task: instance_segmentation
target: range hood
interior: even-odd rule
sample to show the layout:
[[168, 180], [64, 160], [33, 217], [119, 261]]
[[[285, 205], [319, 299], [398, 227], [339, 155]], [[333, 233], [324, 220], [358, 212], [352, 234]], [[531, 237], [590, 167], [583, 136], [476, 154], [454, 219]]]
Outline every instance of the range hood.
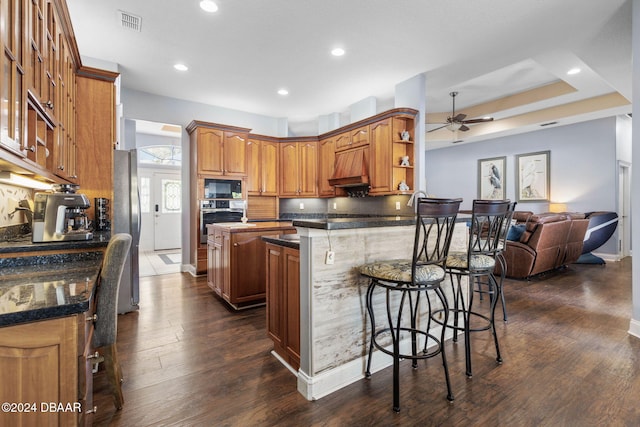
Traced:
[[360, 187], [369, 185], [368, 167], [365, 156], [365, 148], [336, 153], [335, 162], [335, 170], [333, 175], [328, 181], [331, 186], [342, 187]]

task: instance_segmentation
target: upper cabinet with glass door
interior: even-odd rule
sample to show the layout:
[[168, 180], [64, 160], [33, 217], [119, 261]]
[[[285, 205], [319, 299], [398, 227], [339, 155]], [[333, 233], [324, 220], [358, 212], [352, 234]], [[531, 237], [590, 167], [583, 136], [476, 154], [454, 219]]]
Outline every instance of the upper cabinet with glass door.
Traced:
[[2, 74], [0, 81], [0, 101], [2, 105], [0, 109], [0, 142], [3, 147], [22, 157], [26, 155], [24, 120], [26, 107], [25, 98], [25, 70], [27, 66], [25, 62], [25, 20], [26, 6], [24, 0], [3, 0], [0, 4], [0, 42], [3, 47], [3, 54], [0, 59], [0, 67]]

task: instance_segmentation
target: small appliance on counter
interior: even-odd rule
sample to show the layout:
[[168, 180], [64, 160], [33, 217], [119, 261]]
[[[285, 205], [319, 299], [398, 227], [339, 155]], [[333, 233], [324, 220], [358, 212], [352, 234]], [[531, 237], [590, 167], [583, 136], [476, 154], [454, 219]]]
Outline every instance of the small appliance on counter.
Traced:
[[103, 231], [111, 229], [110, 225], [111, 225], [109, 217], [109, 198], [94, 198], [96, 215], [94, 226], [96, 231]]
[[35, 192], [34, 202], [32, 242], [49, 242], [58, 241], [89, 240], [93, 239], [93, 234], [88, 228], [88, 220], [84, 210], [90, 207], [89, 199], [83, 194], [75, 193], [79, 186], [74, 184], [63, 184], [54, 186], [54, 192]]

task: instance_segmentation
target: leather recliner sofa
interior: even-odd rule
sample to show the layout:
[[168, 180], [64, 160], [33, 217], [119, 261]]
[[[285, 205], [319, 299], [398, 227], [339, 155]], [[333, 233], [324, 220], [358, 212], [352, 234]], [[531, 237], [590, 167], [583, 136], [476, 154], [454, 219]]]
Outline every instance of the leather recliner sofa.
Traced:
[[[550, 213], [534, 214], [530, 212], [516, 211], [513, 217], [524, 230], [517, 241], [507, 240], [504, 255], [507, 267], [506, 276], [512, 278], [526, 278], [564, 266], [574, 262], [579, 258], [582, 252], [583, 241], [589, 222], [582, 213]], [[496, 274], [501, 272], [499, 262], [496, 267]]]

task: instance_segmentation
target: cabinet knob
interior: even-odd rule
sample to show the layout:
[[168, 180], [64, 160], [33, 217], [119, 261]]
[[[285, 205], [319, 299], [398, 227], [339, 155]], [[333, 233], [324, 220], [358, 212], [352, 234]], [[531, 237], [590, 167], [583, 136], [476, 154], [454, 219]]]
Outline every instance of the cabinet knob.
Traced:
[[90, 409], [85, 412], [86, 414], [97, 413], [97, 406], [92, 406], [94, 407]]
[[98, 351], [96, 351], [96, 352], [92, 354], [87, 356], [87, 360], [94, 359], [96, 359], [100, 357], [100, 355]]
[[97, 313], [94, 314], [86, 319], [87, 322], [94, 322], [96, 321], [98, 316], [97, 317]]
[[238, 246], [238, 243], [234, 243], [233, 246], [236, 247]]
[[52, 109], [54, 108], [54, 105], [52, 101], [50, 100], [43, 103], [42, 104], [43, 106], [47, 108]]
[[29, 147], [29, 151], [34, 152], [36, 151], [36, 147], [33, 145]]

